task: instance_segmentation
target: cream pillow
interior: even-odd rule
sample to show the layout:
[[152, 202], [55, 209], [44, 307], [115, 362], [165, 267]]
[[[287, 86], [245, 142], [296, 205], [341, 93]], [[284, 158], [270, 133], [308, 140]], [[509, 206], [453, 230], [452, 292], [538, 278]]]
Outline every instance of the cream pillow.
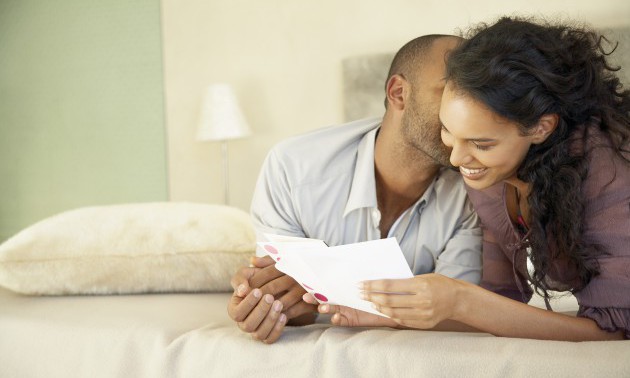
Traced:
[[246, 265], [255, 248], [255, 236], [248, 213], [228, 206], [187, 203], [144, 203], [82, 208], [62, 213], [39, 222], [25, 229], [0, 245], [0, 285], [19, 293], [52, 295], [166, 292], [231, 291], [230, 278], [239, 266]]

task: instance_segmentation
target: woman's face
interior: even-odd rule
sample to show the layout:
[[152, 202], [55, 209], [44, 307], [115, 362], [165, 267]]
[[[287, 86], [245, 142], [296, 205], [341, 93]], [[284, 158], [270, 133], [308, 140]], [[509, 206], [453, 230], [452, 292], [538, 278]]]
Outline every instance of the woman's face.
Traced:
[[515, 123], [500, 116], [481, 103], [463, 94], [453, 91], [451, 84], [447, 84], [443, 94], [439, 115], [442, 126], [441, 137], [444, 144], [452, 149], [450, 157], [450, 162], [459, 169], [467, 185], [475, 189], [485, 189], [501, 181], [512, 181], [517, 180], [516, 173], [527, 153], [532, 142], [532, 137], [528, 135], [523, 135]]

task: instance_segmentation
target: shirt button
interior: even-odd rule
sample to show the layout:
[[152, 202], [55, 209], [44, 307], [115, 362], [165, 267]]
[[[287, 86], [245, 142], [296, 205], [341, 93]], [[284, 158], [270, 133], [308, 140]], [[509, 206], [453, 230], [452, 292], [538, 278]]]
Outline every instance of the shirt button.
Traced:
[[377, 209], [373, 209], [372, 212], [372, 216], [373, 222], [377, 225], [381, 224], [380, 223], [381, 215], [379, 210]]

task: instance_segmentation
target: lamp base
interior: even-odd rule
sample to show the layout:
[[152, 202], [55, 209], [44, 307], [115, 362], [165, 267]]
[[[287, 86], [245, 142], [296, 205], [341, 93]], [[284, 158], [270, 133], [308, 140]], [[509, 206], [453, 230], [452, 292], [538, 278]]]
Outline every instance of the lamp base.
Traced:
[[224, 190], [224, 204], [229, 206], [229, 174], [228, 169], [229, 164], [228, 159], [229, 159], [228, 152], [228, 144], [227, 140], [221, 141], [222, 159], [223, 172]]

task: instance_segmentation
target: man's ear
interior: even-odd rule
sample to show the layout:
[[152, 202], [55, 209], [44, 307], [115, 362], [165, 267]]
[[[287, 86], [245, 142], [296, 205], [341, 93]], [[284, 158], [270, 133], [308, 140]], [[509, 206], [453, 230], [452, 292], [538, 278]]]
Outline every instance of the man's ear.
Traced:
[[398, 110], [403, 110], [405, 106], [405, 99], [409, 84], [406, 80], [402, 75], [396, 74], [391, 77], [388, 81], [386, 87], [386, 94], [388, 103], [388, 107], [392, 107]]
[[555, 130], [558, 124], [559, 118], [557, 114], [553, 113], [551, 114], [546, 114], [540, 117], [538, 124], [534, 128], [533, 134], [531, 134], [532, 138], [532, 143], [537, 144], [543, 143]]

